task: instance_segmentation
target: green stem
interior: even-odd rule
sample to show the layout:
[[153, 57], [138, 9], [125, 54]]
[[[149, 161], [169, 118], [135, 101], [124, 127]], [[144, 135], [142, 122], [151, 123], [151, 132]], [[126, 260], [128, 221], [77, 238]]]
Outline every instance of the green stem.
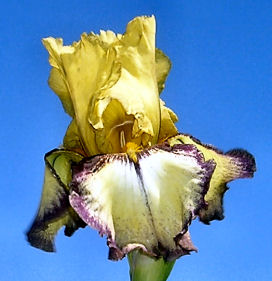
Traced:
[[134, 250], [128, 254], [128, 259], [130, 267], [130, 281], [166, 281], [174, 265], [175, 261], [167, 262], [162, 258], [158, 259], [153, 258], [144, 254], [141, 250]]

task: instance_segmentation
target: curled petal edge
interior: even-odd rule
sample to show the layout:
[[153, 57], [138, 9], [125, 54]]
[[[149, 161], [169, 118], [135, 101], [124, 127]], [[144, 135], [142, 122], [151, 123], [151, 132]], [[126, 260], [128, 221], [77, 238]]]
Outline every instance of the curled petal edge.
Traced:
[[[109, 248], [109, 258], [115, 260], [122, 259], [126, 254], [135, 249], [140, 249], [146, 254], [156, 258], [162, 257], [169, 262], [181, 256], [197, 250], [191, 241], [189, 233], [187, 231], [192, 219], [198, 215], [199, 210], [205, 206], [204, 196], [208, 189], [210, 179], [215, 167], [215, 163], [211, 160], [205, 162], [201, 153], [192, 145], [177, 145], [173, 147], [165, 143], [164, 145], [158, 145], [139, 153], [139, 167], [135, 166], [139, 171], [142, 168], [148, 174], [140, 174], [140, 178], [142, 177], [143, 183], [148, 178], [149, 168], [159, 163], [158, 158], [153, 156], [160, 155], [161, 151], [167, 152], [171, 152], [172, 157], [177, 157], [182, 154], [189, 155], [188, 157], [198, 163], [201, 175], [199, 176], [200, 185], [196, 188], [200, 190], [192, 195], [186, 193], [189, 186], [182, 187], [185, 202], [183, 202], [184, 213], [179, 228], [180, 231], [175, 232], [175, 227], [171, 225], [169, 230], [164, 233], [164, 228], [160, 225], [167, 223], [164, 219], [166, 213], [162, 214], [158, 213], [159, 207], [154, 203], [158, 194], [151, 190], [146, 190], [146, 204], [152, 218], [153, 227], [150, 233], [156, 233], [154, 240], [149, 246], [145, 245], [146, 239], [143, 233], [135, 231], [132, 226], [136, 224], [120, 226], [124, 218], [120, 219], [119, 215], [124, 214], [124, 210], [120, 207], [121, 213], [116, 211], [112, 205], [116, 201], [116, 197], [106, 199], [107, 194], [109, 187], [97, 190], [98, 186], [92, 182], [92, 178], [99, 178], [97, 184], [101, 183], [103, 173], [98, 175], [103, 168], [111, 165], [116, 159], [120, 162], [127, 158], [124, 154], [104, 155], [93, 157], [89, 159], [85, 159], [73, 168], [73, 180], [71, 186], [70, 204], [82, 219], [86, 223], [97, 230], [101, 236], [106, 235]], [[125, 229], [130, 228], [137, 242], [129, 240], [117, 229]], [[167, 234], [169, 231], [175, 233], [173, 241]], [[165, 192], [164, 187], [159, 187], [162, 196]], [[134, 166], [132, 162], [125, 160], [128, 166]], [[104, 211], [111, 205], [114, 211]], [[163, 156], [163, 160], [169, 158], [170, 154]], [[111, 182], [116, 182], [116, 179], [111, 178]], [[142, 161], [143, 158], [148, 158], [148, 161]], [[197, 178], [193, 178], [193, 182], [198, 181]], [[145, 208], [139, 205], [141, 211]], [[142, 226], [146, 228], [146, 221]], [[176, 193], [172, 190], [172, 196]], [[123, 205], [120, 201], [117, 205]], [[173, 211], [167, 211], [169, 215]], [[192, 164], [189, 159], [188, 165]], [[95, 195], [96, 191], [100, 195]], [[193, 200], [196, 205], [192, 205]], [[103, 202], [108, 202], [104, 206]], [[161, 206], [163, 210], [166, 206]], [[152, 241], [152, 236], [148, 239]], [[130, 202], [129, 197], [126, 201]], [[92, 185], [97, 187], [93, 189]], [[151, 161], [148, 157], [152, 157]]]
[[216, 167], [211, 179], [209, 189], [205, 197], [205, 201], [208, 203], [199, 211], [199, 217], [200, 221], [206, 224], [210, 224], [210, 221], [215, 220], [220, 220], [224, 219], [223, 199], [224, 193], [228, 190], [227, 183], [236, 179], [243, 178], [252, 178], [256, 169], [256, 165], [254, 157], [247, 151], [243, 149], [233, 149], [225, 153], [211, 145], [207, 144], [203, 144], [200, 140], [188, 134], [178, 134], [178, 135], [169, 139], [168, 141], [171, 145], [175, 145], [178, 143], [194, 145], [203, 155], [206, 161], [212, 159], [216, 162]]

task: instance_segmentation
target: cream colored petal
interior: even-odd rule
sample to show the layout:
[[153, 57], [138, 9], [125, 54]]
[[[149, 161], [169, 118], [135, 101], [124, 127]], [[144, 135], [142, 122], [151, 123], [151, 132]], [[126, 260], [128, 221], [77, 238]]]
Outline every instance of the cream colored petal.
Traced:
[[202, 152], [206, 161], [212, 159], [217, 164], [211, 180], [209, 189], [205, 197], [205, 200], [208, 204], [207, 208], [202, 208], [199, 215], [201, 221], [208, 224], [212, 220], [216, 219], [220, 220], [224, 218], [223, 211], [223, 196], [227, 188], [227, 183], [238, 178], [247, 178], [252, 177], [256, 169], [255, 161], [252, 155], [246, 151], [241, 149], [235, 149], [230, 151], [225, 154], [212, 146], [203, 144], [198, 140], [188, 135], [183, 135], [181, 134], [168, 140], [172, 146], [178, 143], [189, 144], [193, 144], [198, 150]]
[[159, 136], [159, 140], [158, 142], [160, 143], [164, 141], [168, 138], [174, 136], [178, 134], [177, 128], [176, 128], [174, 122], [175, 124], [178, 120], [178, 118], [176, 115], [173, 111], [165, 106], [165, 103], [161, 100], [160, 99], [161, 107], [161, 124]]
[[83, 220], [92, 227], [98, 230], [100, 235], [107, 235], [111, 259], [120, 259], [127, 253], [136, 248], [140, 248], [149, 255], [159, 257], [163, 256], [165, 259], [172, 260], [195, 249], [190, 241], [189, 234], [186, 235], [187, 228], [204, 203], [204, 196], [207, 191], [210, 178], [215, 166], [213, 161], [205, 162], [200, 152], [192, 145], [178, 145], [171, 148], [166, 143], [145, 150], [137, 154], [138, 160], [136, 164], [125, 154], [114, 154], [98, 156], [86, 159], [73, 167], [73, 180], [71, 184], [72, 191], [70, 197], [70, 203]]
[[169, 58], [159, 49], [156, 49], [155, 57], [156, 63], [156, 67], [155, 65], [156, 71], [156, 76], [158, 85], [158, 89], [159, 93], [161, 93], [165, 86], [165, 82], [171, 68], [171, 62]]

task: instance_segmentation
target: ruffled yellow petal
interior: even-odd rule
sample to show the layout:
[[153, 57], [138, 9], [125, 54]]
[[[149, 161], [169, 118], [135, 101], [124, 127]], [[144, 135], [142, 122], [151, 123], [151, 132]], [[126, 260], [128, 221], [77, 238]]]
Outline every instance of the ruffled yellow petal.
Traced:
[[168, 138], [174, 136], [178, 134], [177, 128], [175, 127], [174, 123], [178, 121], [178, 118], [174, 112], [170, 109], [166, 107], [164, 102], [161, 99], [160, 101], [161, 107], [160, 105], [161, 111], [161, 124], [160, 129], [159, 138], [158, 142], [160, 143], [164, 141]]
[[205, 196], [205, 200], [208, 204], [206, 208], [201, 209], [199, 216], [201, 221], [208, 224], [212, 220], [216, 219], [221, 221], [224, 217], [223, 212], [223, 196], [227, 189], [227, 183], [238, 178], [251, 178], [256, 170], [255, 160], [253, 156], [245, 150], [239, 149], [230, 150], [229, 152], [225, 153], [222, 152], [210, 145], [203, 144], [198, 140], [188, 135], [183, 135], [181, 134], [168, 140], [172, 146], [179, 143], [188, 144], [193, 144], [203, 154], [206, 161], [211, 160], [215, 161], [216, 167], [211, 179], [209, 190]]
[[74, 43], [70, 46], [63, 46], [61, 39], [47, 38], [42, 41], [49, 52], [49, 61], [53, 68], [49, 80], [50, 87], [58, 94], [66, 111], [75, 118], [77, 128], [83, 147], [87, 154], [92, 155], [104, 153], [120, 152], [121, 145], [120, 140], [120, 132], [124, 135], [124, 142], [133, 142], [144, 147], [154, 144], [158, 141], [160, 126], [160, 104], [157, 90], [162, 90], [168, 72], [170, 68], [170, 60], [160, 51], [155, 49], [155, 17], [137, 17], [128, 24], [125, 35], [115, 34], [110, 31], [101, 31], [100, 35], [90, 34], [83, 34], [80, 41]]
[[100, 150], [105, 153], [120, 152], [120, 132], [124, 132], [126, 142], [136, 142], [143, 146], [151, 145], [157, 142], [160, 123], [160, 114], [157, 84], [155, 69], [155, 21], [154, 17], [139, 17], [130, 22], [127, 27], [126, 33], [112, 47], [116, 55], [115, 59], [118, 63], [120, 67], [120, 76], [118, 81], [111, 87], [107, 87], [99, 92], [91, 105], [89, 118], [90, 122], [96, 131], [96, 136], [97, 144]]
[[[43, 42], [50, 55], [49, 60], [51, 65], [56, 68], [61, 70], [65, 81], [68, 86], [71, 101], [72, 101], [75, 117], [78, 129], [85, 151], [89, 154], [95, 154], [99, 153], [94, 140], [94, 133], [87, 119], [91, 99], [94, 93], [102, 86], [104, 77], [100, 70], [107, 60], [105, 51], [97, 39], [95, 35], [89, 35], [83, 34], [80, 41], [75, 43], [71, 46], [62, 46], [62, 40], [51, 38], [44, 39]], [[52, 77], [49, 81], [53, 81]]]
[[104, 30], [100, 30], [100, 35], [98, 36], [93, 33], [91, 34], [98, 37], [100, 41], [104, 44], [106, 48], [112, 44], [116, 42], [118, 42], [119, 38], [123, 36], [120, 34], [116, 34], [113, 32], [109, 30], [105, 31]]
[[61, 38], [54, 39], [50, 37], [44, 40], [43, 39], [43, 43], [47, 49], [49, 53], [49, 62], [53, 67], [51, 70], [50, 76], [48, 81], [49, 85], [54, 92], [58, 95], [62, 103], [65, 110], [69, 115], [73, 117], [74, 113], [73, 104], [70, 96], [69, 87], [66, 80], [65, 71], [63, 67], [62, 62], [61, 55], [65, 53], [69, 53], [73, 52], [73, 47], [67, 46], [63, 47], [63, 42]]

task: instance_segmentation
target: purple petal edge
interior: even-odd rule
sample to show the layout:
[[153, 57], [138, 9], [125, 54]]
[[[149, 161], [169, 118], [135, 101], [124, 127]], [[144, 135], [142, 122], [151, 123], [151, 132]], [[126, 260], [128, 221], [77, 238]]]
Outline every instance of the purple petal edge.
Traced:
[[99, 219], [99, 218], [92, 216], [88, 213], [88, 210], [87, 205], [81, 196], [76, 193], [77, 192], [72, 191], [71, 195], [69, 197], [70, 203], [71, 205], [81, 218], [81, 219], [89, 225], [97, 230], [102, 237], [104, 235], [111, 236], [111, 232], [106, 225], [103, 224]]
[[[203, 155], [194, 145], [188, 144], [179, 144], [172, 147], [166, 144], [156, 146], [151, 149], [140, 152], [138, 157], [143, 157], [147, 154], [151, 153], [152, 150], [157, 150], [159, 149], [176, 154], [181, 154], [195, 158], [201, 168], [201, 181], [200, 185], [201, 189], [200, 193], [201, 195], [200, 201], [196, 203], [196, 207], [190, 208], [191, 215], [187, 222], [186, 220], [182, 229], [174, 238], [176, 245], [176, 249], [166, 249], [159, 243], [157, 247], [151, 251], [148, 251], [144, 245], [139, 243], [131, 243], [122, 248], [118, 247], [111, 231], [108, 226], [101, 222], [98, 217], [93, 216], [88, 210], [88, 205], [84, 198], [84, 193], [76, 187], [80, 184], [87, 174], [95, 172], [105, 164], [107, 163], [106, 156], [101, 155], [90, 159], [87, 163], [82, 161], [78, 166], [73, 169], [74, 174], [78, 175], [72, 180], [72, 192], [70, 196], [70, 203], [81, 218], [86, 223], [97, 230], [101, 236], [106, 235], [107, 237], [107, 244], [109, 247], [109, 259], [114, 260], [121, 260], [126, 254], [135, 249], [140, 249], [148, 255], [153, 257], [158, 258], [163, 256], [165, 260], [173, 260], [181, 256], [190, 254], [191, 251], [197, 251], [191, 240], [188, 232], [188, 228], [192, 220], [197, 216], [200, 209], [206, 206], [204, 197], [208, 190], [211, 177], [216, 165], [213, 160], [205, 161]], [[122, 155], [112, 155], [112, 157], [119, 157]]]
[[230, 156], [234, 159], [235, 164], [238, 165], [239, 169], [240, 172], [238, 177], [236, 178], [249, 178], [253, 177], [254, 173], [255, 171], [256, 173], [256, 164], [254, 156], [247, 151], [243, 149], [233, 149], [225, 153], [225, 155]]
[[[212, 160], [205, 161], [204, 157], [201, 151], [198, 150], [194, 145], [190, 144], [177, 144], [173, 146], [172, 147], [172, 152], [175, 153], [179, 154], [183, 151], [189, 154], [190, 156], [195, 158], [202, 169], [202, 180], [200, 184], [202, 190], [201, 194], [202, 196], [202, 200], [203, 201], [199, 202], [198, 207], [193, 210], [192, 211], [192, 215], [196, 217], [199, 213], [200, 209], [204, 208], [208, 205], [207, 204], [204, 199], [205, 196], [209, 189], [209, 186], [212, 175], [216, 167], [216, 163]], [[190, 223], [189, 221], [188, 224]]]
[[115, 241], [112, 237], [112, 234], [110, 230], [107, 226], [100, 222], [100, 221], [97, 217], [91, 216], [90, 215], [87, 209], [87, 205], [84, 201], [80, 195], [73, 191], [70, 196], [70, 203], [71, 205], [81, 218], [81, 219], [93, 228], [97, 230], [101, 236], [106, 235], [107, 237], [107, 244], [109, 248], [109, 259], [114, 260], [119, 260], [123, 258], [126, 254], [135, 249], [141, 249], [149, 255], [154, 256], [153, 254], [148, 252], [145, 246], [141, 244], [129, 244], [121, 250], [117, 245]]

